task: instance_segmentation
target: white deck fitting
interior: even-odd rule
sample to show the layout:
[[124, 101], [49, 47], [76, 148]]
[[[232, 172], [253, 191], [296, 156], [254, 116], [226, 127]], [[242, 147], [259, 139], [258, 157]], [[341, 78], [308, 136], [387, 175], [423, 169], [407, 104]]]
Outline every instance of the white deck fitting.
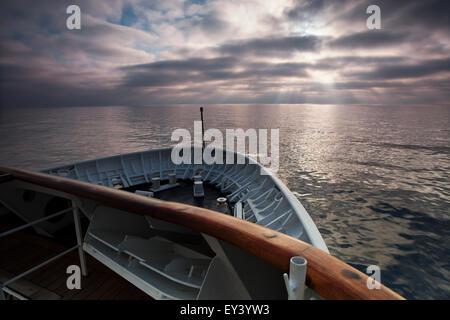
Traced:
[[168, 184], [160, 185], [159, 188], [150, 188], [151, 192], [155, 192], [154, 193], [170, 189], [180, 186], [179, 182], [174, 184]]
[[153, 177], [152, 180], [152, 189], [155, 189], [156, 190], [160, 188], [160, 178], [158, 177]]
[[197, 198], [204, 197], [204, 193], [203, 182], [199, 180], [195, 181], [194, 180], [193, 190], [193, 194], [194, 198]]
[[[298, 200], [283, 183], [252, 159], [245, 156], [245, 164], [188, 164], [174, 165], [171, 160], [171, 148], [164, 148], [103, 158], [42, 170], [42, 172], [111, 187], [118, 186], [128, 187], [141, 184], [148, 183], [154, 178], [160, 178], [161, 182], [169, 179], [169, 174], [175, 174], [176, 179], [192, 179], [199, 175], [204, 182], [217, 186], [224, 192], [229, 194], [228, 201], [235, 204], [235, 216], [267, 227], [305, 241], [327, 252], [329, 252], [317, 228], [307, 212]], [[161, 187], [169, 188], [170, 184], [162, 184]], [[230, 151], [223, 151], [226, 160], [226, 154]], [[238, 153], [233, 153], [236, 158]]]
[[168, 176], [169, 180], [169, 184], [173, 185], [176, 184], [176, 174], [174, 173], [169, 173]]
[[135, 193], [136, 194], [152, 198], [154, 197], [154, 193], [149, 191], [141, 190], [136, 190]]

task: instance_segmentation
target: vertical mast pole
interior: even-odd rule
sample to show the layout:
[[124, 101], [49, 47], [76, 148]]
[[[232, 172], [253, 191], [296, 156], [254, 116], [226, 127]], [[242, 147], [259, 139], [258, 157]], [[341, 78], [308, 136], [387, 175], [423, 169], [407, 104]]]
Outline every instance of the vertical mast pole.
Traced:
[[203, 107], [200, 107], [201, 118], [202, 126], [202, 149], [203, 151], [205, 147], [204, 134], [204, 124], [203, 111]]

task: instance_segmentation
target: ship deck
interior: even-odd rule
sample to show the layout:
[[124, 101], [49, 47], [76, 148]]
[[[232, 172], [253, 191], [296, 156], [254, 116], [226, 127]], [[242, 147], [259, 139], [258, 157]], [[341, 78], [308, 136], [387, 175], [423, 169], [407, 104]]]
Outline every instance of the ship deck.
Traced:
[[[91, 256], [85, 253], [88, 273], [88, 277], [82, 277], [80, 289], [68, 290], [66, 283], [68, 276], [66, 270], [69, 265], [80, 265], [78, 251], [75, 250], [67, 254], [12, 283], [8, 288], [28, 299], [37, 300], [43, 299], [48, 300], [131, 300], [151, 299], [152, 298]], [[73, 225], [54, 233], [55, 238], [50, 238], [38, 235], [30, 228], [12, 234], [0, 239], [0, 284], [16, 276], [70, 248], [75, 240]], [[194, 199], [192, 190], [193, 184], [189, 181], [179, 181], [179, 185], [174, 188], [155, 193], [155, 197], [162, 200], [180, 202], [214, 210], [231, 215], [229, 207], [217, 207], [217, 198], [224, 195], [211, 185], [205, 184], [205, 196], [201, 199]], [[21, 220], [11, 214], [2, 214], [0, 218], [0, 233], [14, 228], [24, 224]], [[150, 184], [144, 184], [124, 189], [130, 192], [137, 190], [149, 190]], [[88, 219], [82, 218], [83, 229], [87, 229]], [[11, 294], [6, 298], [12, 298]]]
[[[203, 184], [204, 188], [204, 197], [197, 199], [193, 197], [193, 183], [189, 180], [179, 180], [177, 187], [163, 191], [159, 191], [154, 194], [154, 198], [162, 200], [182, 203], [199, 207], [216, 211], [227, 214], [232, 215], [231, 209], [227, 206], [223, 207], [217, 207], [217, 198], [226, 196], [217, 188], [206, 182]], [[143, 184], [123, 189], [130, 192], [134, 192], [137, 190], [142, 190], [149, 191], [151, 184]]]
[[[68, 276], [66, 270], [69, 265], [79, 265], [78, 251], [74, 251], [64, 256], [12, 283], [9, 288], [13, 290], [26, 298], [34, 300], [138, 300], [151, 299], [150, 297], [114, 272], [87, 254], [86, 259], [88, 276], [81, 279], [81, 289], [68, 290], [66, 283]], [[43, 262], [68, 248], [48, 238], [33, 234], [32, 230], [25, 230], [10, 235], [0, 240], [0, 282], [3, 282]], [[1, 222], [0, 232], [12, 229]], [[11, 295], [6, 298], [11, 299]]]

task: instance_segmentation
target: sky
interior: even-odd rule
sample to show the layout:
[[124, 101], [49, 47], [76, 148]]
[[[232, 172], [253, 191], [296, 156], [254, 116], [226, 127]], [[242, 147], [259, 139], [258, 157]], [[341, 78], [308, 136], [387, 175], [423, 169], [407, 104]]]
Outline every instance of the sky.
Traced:
[[[192, 1], [172, 0], [151, 1], [129, 0], [66, 0], [12, 1], [2, 0], [0, 6], [0, 107], [48, 107], [114, 105], [209, 104], [249, 103], [367, 104], [385, 105], [406, 104], [450, 104], [450, 27], [449, 23], [450, 1], [426, 0], [351, 1], [303, 0], [196, 0]], [[77, 4], [81, 10], [81, 30], [69, 30], [66, 26], [67, 6]], [[381, 30], [369, 30], [366, 25], [368, 5], [377, 4], [381, 10]]]

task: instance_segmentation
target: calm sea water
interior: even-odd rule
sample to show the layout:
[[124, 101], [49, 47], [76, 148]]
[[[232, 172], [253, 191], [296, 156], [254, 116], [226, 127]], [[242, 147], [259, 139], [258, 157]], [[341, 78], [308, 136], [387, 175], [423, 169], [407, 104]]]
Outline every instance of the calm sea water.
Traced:
[[[377, 264], [381, 269], [381, 281], [407, 298], [431, 299], [436, 298], [450, 299], [450, 107], [394, 107], [279, 105], [206, 105], [206, 126], [210, 128], [280, 128], [280, 168], [278, 175], [304, 205], [322, 233], [331, 253], [364, 272], [368, 265]], [[199, 118], [198, 106], [183, 106], [46, 108], [0, 109], [0, 164], [33, 169], [42, 168], [100, 157], [172, 145], [170, 140], [171, 132], [177, 128], [193, 129], [193, 121]]]

